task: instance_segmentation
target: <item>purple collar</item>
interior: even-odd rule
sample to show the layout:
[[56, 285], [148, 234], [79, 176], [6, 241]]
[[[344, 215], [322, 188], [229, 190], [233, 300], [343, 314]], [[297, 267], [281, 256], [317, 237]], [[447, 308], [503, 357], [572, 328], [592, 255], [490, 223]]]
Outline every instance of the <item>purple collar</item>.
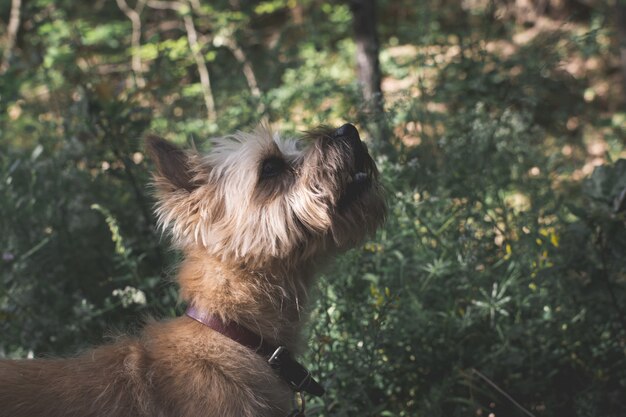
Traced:
[[271, 367], [278, 372], [282, 379], [286, 381], [294, 391], [300, 392], [304, 391], [316, 396], [320, 396], [324, 394], [325, 390], [311, 375], [307, 369], [293, 358], [288, 350], [283, 346], [275, 346], [266, 342], [263, 338], [242, 325], [232, 321], [224, 322], [218, 317], [208, 312], [199, 309], [192, 305], [189, 305], [185, 314], [192, 319], [229, 338], [250, 349], [266, 359]]
[[269, 357], [279, 348], [268, 343], [261, 337], [247, 328], [232, 321], [226, 323], [216, 316], [201, 310], [190, 304], [185, 314], [189, 317], [231, 339], [263, 356]]

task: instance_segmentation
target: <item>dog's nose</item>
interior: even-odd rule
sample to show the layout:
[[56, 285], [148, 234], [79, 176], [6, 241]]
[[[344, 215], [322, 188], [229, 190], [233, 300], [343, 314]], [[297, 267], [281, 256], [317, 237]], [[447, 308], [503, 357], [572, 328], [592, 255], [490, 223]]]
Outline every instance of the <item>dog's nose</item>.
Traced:
[[334, 132], [333, 137], [337, 139], [345, 137], [352, 141], [360, 141], [360, 137], [358, 131], [354, 125], [348, 123], [343, 125]]

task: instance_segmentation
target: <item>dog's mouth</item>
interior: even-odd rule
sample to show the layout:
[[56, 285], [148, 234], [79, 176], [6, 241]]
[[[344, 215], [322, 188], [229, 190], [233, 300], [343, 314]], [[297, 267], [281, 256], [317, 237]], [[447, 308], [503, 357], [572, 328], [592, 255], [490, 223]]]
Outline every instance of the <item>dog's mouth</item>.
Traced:
[[372, 177], [365, 172], [358, 172], [352, 177], [352, 181], [347, 184], [338, 202], [338, 207], [341, 209], [350, 205], [356, 201], [366, 192], [372, 187]]
[[345, 186], [338, 203], [339, 209], [344, 208], [356, 201], [368, 190], [372, 187], [375, 168], [366, 146], [360, 139], [357, 129], [352, 124], [345, 124], [334, 132], [333, 139], [343, 141], [349, 148], [352, 153], [352, 166], [347, 169], [348, 173], [344, 181]]

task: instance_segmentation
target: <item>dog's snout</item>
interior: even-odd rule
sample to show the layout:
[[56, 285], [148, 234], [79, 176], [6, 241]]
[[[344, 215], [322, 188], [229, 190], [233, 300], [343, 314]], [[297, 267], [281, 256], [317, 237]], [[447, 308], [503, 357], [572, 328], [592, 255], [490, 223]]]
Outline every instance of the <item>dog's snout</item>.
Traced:
[[347, 123], [338, 128], [333, 134], [333, 137], [337, 139], [342, 138], [347, 138], [351, 141], [355, 142], [358, 141], [360, 142], [360, 137], [358, 131], [354, 125]]
[[353, 156], [353, 169], [356, 171], [362, 171], [365, 169], [365, 165], [367, 158], [367, 150], [360, 138], [358, 131], [354, 125], [347, 123], [336, 130], [332, 135], [333, 139], [339, 142], [347, 144], [352, 151], [351, 152]]

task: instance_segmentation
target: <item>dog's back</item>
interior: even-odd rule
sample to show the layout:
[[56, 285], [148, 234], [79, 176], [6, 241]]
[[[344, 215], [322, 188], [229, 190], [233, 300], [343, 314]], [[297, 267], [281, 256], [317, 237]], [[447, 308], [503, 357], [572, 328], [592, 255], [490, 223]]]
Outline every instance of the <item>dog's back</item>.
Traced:
[[101, 416], [103, 410], [110, 410], [106, 415], [114, 416], [123, 415], [143, 415], [141, 408], [142, 399], [146, 394], [137, 380], [141, 371], [138, 364], [145, 356], [142, 349], [136, 341], [125, 340], [113, 345], [102, 346], [82, 356], [71, 359], [44, 359], [11, 361], [7, 360], [0, 361], [0, 417], [25, 417], [46, 416], [50, 417], [73, 416]]
[[152, 324], [146, 327], [141, 338], [123, 338], [112, 344], [99, 347], [75, 358], [64, 359], [0, 360], [0, 417], [103, 417], [128, 417], [135, 416], [166, 417], [175, 416], [196, 417], [200, 416], [285, 417], [290, 406], [291, 390], [274, 373], [259, 355], [187, 317], [182, 317], [171, 321]]

